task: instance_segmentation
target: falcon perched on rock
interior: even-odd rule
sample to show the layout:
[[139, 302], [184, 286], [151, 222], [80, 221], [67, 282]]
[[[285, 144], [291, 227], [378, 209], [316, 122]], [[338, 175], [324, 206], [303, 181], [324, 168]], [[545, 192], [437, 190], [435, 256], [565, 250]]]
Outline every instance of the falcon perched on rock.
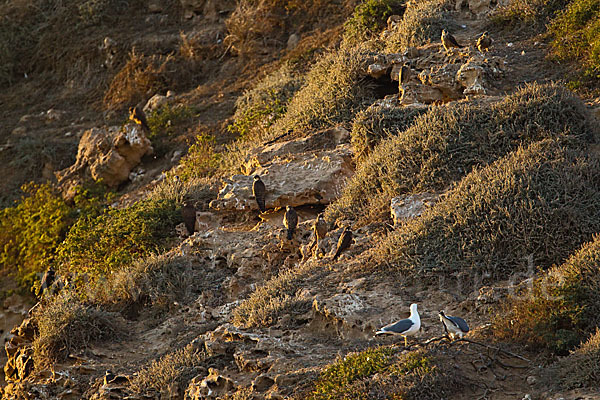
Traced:
[[479, 51], [481, 52], [488, 51], [491, 46], [493, 41], [491, 37], [488, 36], [488, 32], [486, 30], [477, 40], [476, 45]]
[[352, 235], [352, 231], [347, 226], [341, 235], [338, 241], [337, 247], [333, 260], [335, 260], [340, 256], [342, 252], [349, 248], [353, 241]]
[[454, 47], [456, 48], [460, 48], [464, 47], [457, 42], [453, 35], [449, 33], [446, 29], [443, 29], [441, 36], [441, 41], [443, 46], [446, 51], [447, 52], [448, 52], [450, 48]]
[[41, 280], [41, 283], [39, 288], [36, 294], [38, 297], [40, 296], [47, 290], [51, 287], [55, 280], [55, 272], [51, 266], [44, 274]]
[[253, 184], [252, 188], [253, 194], [255, 198], [259, 208], [260, 212], [265, 212], [266, 210], [265, 204], [266, 196], [266, 188], [264, 183], [261, 179], [259, 175], [255, 175]]
[[323, 216], [323, 214], [319, 214], [315, 222], [313, 227], [317, 243], [318, 242], [319, 242], [327, 235], [328, 231], [328, 225]]
[[182, 208], [182, 215], [184, 222], [186, 228], [190, 236], [195, 232], [196, 216], [196, 208], [191, 203], [185, 202]]
[[286, 206], [286, 210], [283, 221], [284, 225], [287, 229], [287, 239], [292, 240], [296, 227], [298, 223], [298, 216], [294, 208], [290, 206]]
[[129, 110], [129, 114], [130, 112], [129, 118], [139, 125], [141, 125], [142, 129], [147, 133], [149, 133], [150, 129], [147, 122], [146, 116], [144, 112], [141, 108], [136, 106], [137, 107], [130, 107]]

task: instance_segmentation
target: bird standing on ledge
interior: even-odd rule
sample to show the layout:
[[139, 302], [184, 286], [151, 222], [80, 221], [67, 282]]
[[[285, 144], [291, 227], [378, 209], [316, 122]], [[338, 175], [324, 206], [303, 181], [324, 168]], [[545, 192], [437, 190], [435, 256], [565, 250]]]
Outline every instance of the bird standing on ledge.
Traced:
[[297, 213], [294, 208], [288, 205], [286, 206], [286, 210], [283, 221], [284, 225], [287, 229], [287, 239], [292, 240], [298, 221], [298, 217]]
[[452, 34], [451, 34], [445, 29], [443, 29], [441, 36], [441, 41], [443, 46], [447, 53], [451, 48], [462, 48], [465, 46], [460, 45], [457, 41]]
[[410, 307], [410, 316], [408, 319], [404, 319], [392, 324], [387, 325], [378, 330], [375, 334], [377, 336], [386, 334], [393, 335], [400, 335], [404, 337], [405, 341], [405, 348], [407, 345], [407, 336], [411, 336], [416, 334], [420, 329], [421, 325], [420, 318], [419, 314], [417, 310], [417, 304], [413, 303]]
[[266, 210], [265, 204], [266, 196], [266, 188], [264, 183], [261, 179], [259, 175], [255, 175], [253, 184], [252, 188], [253, 194], [255, 198], [260, 211], [263, 214]]
[[465, 320], [459, 317], [451, 316], [446, 316], [444, 311], [439, 311], [440, 320], [444, 325], [445, 332], [454, 340], [457, 336], [462, 339], [465, 334], [469, 332], [469, 328]]
[[486, 30], [477, 40], [476, 45], [479, 51], [483, 53], [484, 51], [488, 51], [491, 46], [493, 41], [491, 37], [489, 37], [488, 33]]
[[147, 133], [151, 132], [147, 122], [146, 116], [144, 112], [141, 108], [136, 106], [137, 107], [130, 107], [129, 110], [129, 114], [130, 112], [129, 118], [137, 124], [140, 125], [145, 132]]
[[342, 234], [341, 235], [338, 241], [337, 247], [333, 260], [335, 260], [340, 256], [343, 251], [349, 248], [353, 241], [353, 237], [352, 232], [349, 227], [346, 227]]

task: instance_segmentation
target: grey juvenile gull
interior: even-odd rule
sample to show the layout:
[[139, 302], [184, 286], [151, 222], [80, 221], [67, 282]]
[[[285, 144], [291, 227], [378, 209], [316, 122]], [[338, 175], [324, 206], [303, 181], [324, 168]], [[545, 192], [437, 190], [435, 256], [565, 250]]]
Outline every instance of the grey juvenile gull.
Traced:
[[392, 324], [383, 327], [374, 334], [379, 335], [387, 334], [396, 335], [400, 335], [404, 337], [405, 341], [405, 346], [407, 346], [407, 336], [411, 336], [416, 334], [420, 329], [421, 325], [420, 318], [419, 314], [417, 310], [417, 304], [413, 303], [410, 307], [410, 316], [408, 319], [404, 319]]

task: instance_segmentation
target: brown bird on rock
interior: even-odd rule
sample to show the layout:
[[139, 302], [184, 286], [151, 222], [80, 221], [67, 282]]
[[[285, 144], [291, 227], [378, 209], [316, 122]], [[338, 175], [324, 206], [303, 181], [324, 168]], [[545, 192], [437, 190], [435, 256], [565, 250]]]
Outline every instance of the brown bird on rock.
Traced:
[[51, 266], [44, 274], [41, 280], [41, 283], [39, 288], [36, 294], [38, 297], [42, 295], [45, 291], [49, 290], [50, 288], [53, 284], [55, 280], [55, 272]]
[[196, 208], [191, 203], [185, 202], [182, 208], [182, 216], [187, 230], [190, 236], [195, 232], [196, 214]]
[[265, 204], [266, 196], [266, 188], [264, 183], [261, 179], [259, 175], [255, 175], [253, 184], [252, 188], [253, 194], [255, 198], [259, 208], [260, 212], [265, 212], [266, 210]]
[[294, 233], [298, 223], [298, 217], [297, 213], [294, 208], [288, 205], [286, 206], [286, 210], [283, 221], [284, 225], [287, 229], [287, 239], [292, 240]]
[[451, 34], [445, 29], [443, 29], [441, 36], [441, 41], [443, 46], [447, 53], [449, 49], [454, 47], [457, 48], [462, 48], [465, 46], [460, 45], [452, 34]]
[[136, 106], [137, 107], [130, 107], [129, 110], [129, 114], [130, 112], [129, 118], [137, 124], [140, 125], [145, 132], [148, 133], [150, 132], [150, 128], [147, 122], [146, 116], [144, 112], [140, 107]]
[[353, 237], [352, 232], [349, 227], [346, 227], [342, 234], [341, 235], [338, 241], [337, 247], [333, 260], [335, 260], [340, 256], [342, 252], [349, 248], [353, 241]]

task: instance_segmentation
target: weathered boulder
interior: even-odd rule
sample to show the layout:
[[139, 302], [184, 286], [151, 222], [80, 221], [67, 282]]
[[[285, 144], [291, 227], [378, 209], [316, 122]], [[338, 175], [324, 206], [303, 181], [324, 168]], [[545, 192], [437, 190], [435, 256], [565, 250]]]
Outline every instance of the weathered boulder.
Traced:
[[474, 58], [470, 58], [466, 63], [461, 66], [456, 75], [456, 81], [460, 83], [464, 87], [463, 94], [468, 95], [486, 95], [486, 90], [483, 85], [483, 81], [484, 69], [481, 64], [477, 62]]
[[214, 368], [208, 368], [208, 376], [199, 375], [192, 379], [186, 390], [184, 399], [188, 400], [215, 399], [221, 397], [235, 388], [235, 383], [230, 379], [220, 374], [218, 370]]
[[279, 143], [269, 146], [249, 159], [245, 166], [246, 175], [235, 175], [226, 180], [217, 198], [210, 203], [211, 208], [222, 211], [251, 210], [259, 210], [252, 193], [253, 176], [259, 174], [265, 184], [267, 192], [266, 199], [266, 207], [272, 209], [289, 205], [295, 207], [307, 204], [328, 204], [339, 197], [344, 181], [353, 174], [352, 151], [348, 144], [334, 145], [338, 142], [347, 138], [345, 130], [337, 129], [314, 135], [307, 138]]
[[342, 339], [368, 339], [372, 334], [372, 326], [365, 327], [365, 323], [368, 319], [368, 312], [370, 308], [364, 300], [356, 294], [346, 293], [342, 293], [326, 299], [323, 299], [317, 296], [314, 300], [311, 313], [309, 328], [318, 331], [326, 333], [331, 336], [338, 337]]
[[457, 0], [455, 4], [455, 9], [458, 11], [467, 10], [471, 13], [478, 17], [484, 16], [494, 9], [507, 5], [510, 2], [507, 0]]
[[395, 226], [406, 220], [420, 216], [424, 212], [426, 208], [431, 207], [438, 200], [438, 195], [425, 192], [417, 194], [399, 196], [392, 198], [390, 205], [391, 216]]
[[156, 94], [150, 98], [146, 103], [143, 108], [143, 111], [148, 114], [153, 111], [168, 103], [169, 99], [165, 95]]
[[87, 179], [101, 180], [110, 187], [115, 187], [128, 180], [130, 172], [141, 160], [144, 155], [152, 154], [153, 150], [150, 140], [146, 137], [142, 129], [136, 124], [129, 124], [122, 127], [93, 128], [85, 132], [80, 141], [76, 161], [72, 166], [56, 173], [59, 185], [68, 198], [74, 195], [73, 189], [83, 181]]

